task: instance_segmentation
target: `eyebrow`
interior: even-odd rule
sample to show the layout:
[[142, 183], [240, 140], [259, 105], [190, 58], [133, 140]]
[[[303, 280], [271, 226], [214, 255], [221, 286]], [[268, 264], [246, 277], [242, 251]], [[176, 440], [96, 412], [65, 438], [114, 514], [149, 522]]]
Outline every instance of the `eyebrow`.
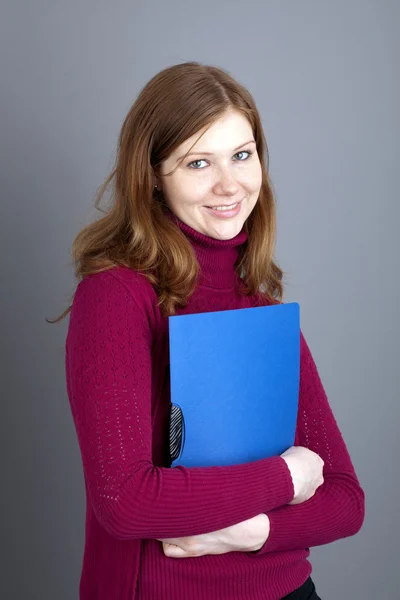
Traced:
[[[191, 152], [187, 154], [183, 155], [176, 159], [178, 163], [181, 159], [186, 158], [192, 155], [213, 155], [213, 153], [208, 152], [196, 151], [195, 152]], [[234, 152], [238, 150], [244, 146], [250, 143], [256, 143], [254, 139], [253, 139], [246, 142], [233, 149], [233, 153]]]

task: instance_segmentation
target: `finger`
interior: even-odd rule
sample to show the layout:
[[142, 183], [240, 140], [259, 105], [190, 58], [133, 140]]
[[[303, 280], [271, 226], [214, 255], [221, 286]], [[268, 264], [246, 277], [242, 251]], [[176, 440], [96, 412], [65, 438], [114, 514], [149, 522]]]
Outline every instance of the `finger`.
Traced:
[[178, 546], [171, 544], [167, 543], [163, 543], [163, 547], [164, 553], [167, 557], [176, 558], [183, 558], [191, 556], [184, 550]]

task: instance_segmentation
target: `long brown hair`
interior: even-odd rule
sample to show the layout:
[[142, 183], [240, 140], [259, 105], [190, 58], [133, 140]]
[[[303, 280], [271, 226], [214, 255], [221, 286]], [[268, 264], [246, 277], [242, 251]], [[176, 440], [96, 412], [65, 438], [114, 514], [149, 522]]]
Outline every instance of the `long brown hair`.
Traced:
[[[95, 208], [104, 213], [98, 220], [84, 227], [73, 241], [72, 252], [75, 275], [78, 281], [91, 274], [107, 270], [117, 265], [123, 265], [143, 273], [154, 287], [162, 315], [173, 315], [177, 306], [185, 306], [196, 285], [199, 267], [191, 244], [176, 224], [165, 215], [166, 206], [162, 193], [153, 187], [161, 164], [176, 148], [190, 137], [211, 125], [229, 110], [239, 111], [247, 118], [252, 128], [262, 169], [262, 183], [258, 200], [245, 225], [249, 240], [241, 247], [235, 267], [243, 282], [241, 293], [248, 295], [260, 294], [270, 300], [281, 301], [283, 296], [282, 271], [273, 259], [276, 231], [275, 200], [268, 172], [268, 150], [258, 110], [249, 91], [222, 69], [193, 62], [187, 62], [166, 68], [153, 77], [142, 90], [127, 115], [120, 131], [115, 165], [98, 192], [95, 201]], [[111, 204], [106, 211], [99, 208], [100, 201], [111, 183], [112, 187]], [[72, 304], [56, 320], [46, 320], [52, 324], [60, 321], [70, 312]]]

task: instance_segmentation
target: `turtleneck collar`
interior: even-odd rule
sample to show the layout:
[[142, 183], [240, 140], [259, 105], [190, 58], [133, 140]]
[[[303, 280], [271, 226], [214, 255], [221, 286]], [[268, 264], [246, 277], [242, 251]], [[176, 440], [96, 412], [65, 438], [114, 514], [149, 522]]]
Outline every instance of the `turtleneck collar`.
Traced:
[[166, 213], [170, 219], [178, 225], [181, 230], [189, 240], [195, 252], [201, 271], [199, 279], [199, 284], [214, 288], [223, 289], [236, 287], [238, 276], [235, 270], [235, 263], [238, 257], [239, 251], [239, 247], [247, 241], [248, 237], [244, 227], [236, 236], [228, 240], [219, 240], [205, 235], [197, 231], [183, 222], [168, 208]]

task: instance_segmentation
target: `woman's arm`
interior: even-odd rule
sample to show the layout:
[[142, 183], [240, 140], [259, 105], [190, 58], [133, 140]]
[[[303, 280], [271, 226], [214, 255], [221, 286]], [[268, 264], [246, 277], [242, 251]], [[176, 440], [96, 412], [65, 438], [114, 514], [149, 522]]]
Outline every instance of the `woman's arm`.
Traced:
[[290, 472], [283, 458], [275, 457], [237, 466], [200, 468], [159, 468], [152, 464], [152, 423], [151, 406], [152, 372], [151, 351], [154, 340], [154, 329], [147, 308], [149, 301], [144, 287], [139, 281], [135, 290], [128, 288], [109, 271], [88, 276], [78, 285], [72, 307], [66, 345], [66, 369], [68, 394], [81, 452], [87, 492], [98, 520], [111, 535], [120, 539], [181, 537], [205, 533], [223, 528], [286, 504], [292, 500], [294, 491]]
[[296, 444], [314, 450], [324, 461], [324, 483], [316, 491], [314, 496], [302, 504], [288, 505], [266, 512], [270, 521], [270, 531], [267, 541], [255, 555], [271, 552], [305, 548], [329, 543], [335, 540], [356, 534], [361, 527], [364, 519], [364, 494], [358, 480], [345, 444], [329, 404], [314, 361], [303, 334], [301, 334], [301, 364], [299, 410], [297, 427]]

